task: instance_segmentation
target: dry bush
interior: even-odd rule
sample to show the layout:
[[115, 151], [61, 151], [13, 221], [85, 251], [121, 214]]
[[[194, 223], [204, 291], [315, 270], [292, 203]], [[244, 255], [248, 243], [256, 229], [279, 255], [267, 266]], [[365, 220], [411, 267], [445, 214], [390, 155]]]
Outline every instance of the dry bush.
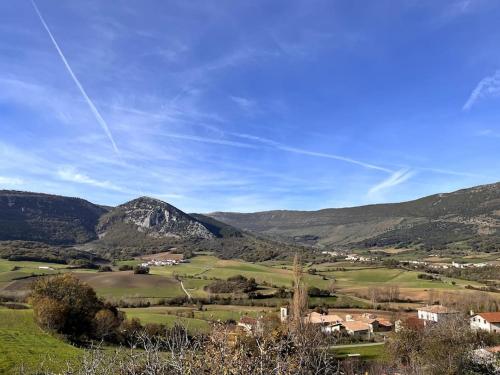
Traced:
[[[143, 330], [136, 333], [135, 339], [131, 349], [119, 348], [112, 353], [98, 347], [87, 350], [78, 366], [69, 366], [63, 374], [82, 375], [197, 375], [201, 374], [212, 375], [266, 375], [270, 374], [281, 375], [344, 374], [339, 361], [333, 358], [328, 349], [331, 342], [319, 331], [310, 326], [301, 331], [289, 331], [286, 326], [276, 325], [270, 322], [261, 333], [250, 335], [225, 325], [216, 325], [208, 336], [200, 337], [194, 340], [183, 329], [171, 330], [165, 335], [152, 337]], [[52, 374], [46, 370], [39, 374]]]
[[389, 342], [388, 346], [393, 362], [397, 364], [402, 374], [415, 375], [444, 375], [467, 374], [488, 374], [488, 372], [473, 372], [469, 369], [475, 366], [472, 356], [474, 349], [494, 343], [494, 337], [484, 332], [471, 330], [468, 320], [462, 317], [448, 318], [445, 322], [429, 325], [422, 330], [405, 328], [395, 334]]

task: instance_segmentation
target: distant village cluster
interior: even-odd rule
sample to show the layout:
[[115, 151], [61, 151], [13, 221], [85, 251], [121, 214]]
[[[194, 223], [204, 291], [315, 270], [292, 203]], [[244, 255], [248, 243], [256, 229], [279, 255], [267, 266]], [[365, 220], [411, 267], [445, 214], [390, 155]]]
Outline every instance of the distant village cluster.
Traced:
[[[434, 269], [443, 269], [456, 268], [460, 269], [471, 268], [480, 268], [495, 265], [494, 263], [483, 262], [477, 263], [463, 263], [454, 261], [450, 264], [451, 263], [438, 263], [415, 260], [406, 260], [404, 261], [399, 261], [400, 264], [405, 265], [412, 265], [416, 268], [424, 266]], [[327, 255], [334, 257], [340, 257], [344, 260], [350, 262], [373, 262], [381, 259], [380, 258], [359, 255], [355, 253], [350, 254], [345, 251], [322, 251], [322, 254]], [[428, 257], [437, 257], [437, 255], [432, 255], [432, 254]]]
[[333, 257], [345, 257], [344, 259], [345, 261], [358, 262], [371, 262], [377, 260], [377, 258], [371, 257], [361, 256], [357, 254], [348, 254], [347, 252], [341, 251], [322, 251], [322, 254], [329, 255]]
[[458, 269], [471, 268], [480, 268], [488, 266], [489, 264], [484, 262], [482, 263], [461, 263], [453, 261], [451, 264], [436, 264], [423, 261], [419, 261], [413, 260], [412, 261], [400, 262], [403, 263], [407, 263], [411, 265], [422, 266], [426, 266], [430, 268], [439, 269], [460, 268]]
[[171, 259], [159, 260], [153, 259], [146, 262], [139, 264], [143, 267], [160, 266], [172, 266], [177, 265], [183, 263], [188, 263], [188, 261], [184, 259]]

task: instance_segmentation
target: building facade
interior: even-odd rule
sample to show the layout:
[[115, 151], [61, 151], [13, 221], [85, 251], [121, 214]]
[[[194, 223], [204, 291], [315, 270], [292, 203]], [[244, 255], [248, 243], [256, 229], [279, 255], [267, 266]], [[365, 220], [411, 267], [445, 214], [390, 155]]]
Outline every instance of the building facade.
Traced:
[[486, 331], [490, 333], [495, 333], [500, 334], [500, 312], [486, 312], [484, 313], [478, 313], [473, 315], [470, 319], [470, 323], [471, 329], [478, 330], [482, 330]]

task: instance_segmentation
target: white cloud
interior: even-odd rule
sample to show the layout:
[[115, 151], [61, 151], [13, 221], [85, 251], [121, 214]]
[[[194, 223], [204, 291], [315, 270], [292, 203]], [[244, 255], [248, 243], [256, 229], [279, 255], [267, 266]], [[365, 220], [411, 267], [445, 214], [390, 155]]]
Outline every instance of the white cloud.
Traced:
[[24, 181], [23, 180], [19, 178], [13, 177], [0, 176], [0, 185], [8, 185], [6, 186], [13, 185], [23, 185], [24, 183]]
[[462, 110], [466, 111], [470, 110], [475, 103], [479, 100], [486, 97], [490, 96], [494, 96], [500, 94], [500, 70], [497, 70], [493, 75], [485, 77], [480, 81], [470, 95], [463, 107]]
[[480, 131], [476, 134], [479, 136], [489, 137], [494, 138], [500, 138], [500, 132], [495, 132], [494, 130], [490, 129], [485, 129]]
[[166, 137], [194, 141], [204, 143], [208, 143], [224, 145], [236, 147], [247, 148], [257, 148], [256, 146], [249, 144], [245, 143], [226, 140], [221, 139], [217, 139], [202, 137], [191, 135], [179, 134], [163, 133], [162, 135]]
[[380, 192], [403, 183], [413, 176], [416, 173], [407, 169], [404, 169], [397, 171], [392, 174], [386, 179], [379, 183], [374, 186], [369, 190], [368, 195], [372, 196]]
[[123, 189], [115, 185], [109, 181], [100, 181], [92, 178], [82, 173], [80, 173], [73, 168], [66, 168], [58, 170], [57, 174], [62, 180], [76, 183], [89, 185], [101, 188], [118, 191], [123, 191]]
[[247, 98], [239, 96], [230, 96], [230, 99], [235, 103], [244, 111], [249, 114], [253, 114], [256, 112], [257, 108], [257, 104], [254, 100]]

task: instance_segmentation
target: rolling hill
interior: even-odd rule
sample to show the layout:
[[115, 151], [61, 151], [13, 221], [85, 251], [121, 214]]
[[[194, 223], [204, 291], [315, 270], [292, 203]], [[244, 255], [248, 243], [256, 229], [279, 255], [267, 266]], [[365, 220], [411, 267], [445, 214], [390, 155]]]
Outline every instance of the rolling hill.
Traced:
[[[175, 248], [179, 251], [213, 251], [223, 258], [239, 257], [248, 260], [260, 260], [289, 255], [304, 246], [312, 246], [322, 248], [345, 247], [349, 248], [394, 246], [430, 249], [437, 248], [462, 248], [487, 250], [498, 250], [500, 246], [500, 182], [457, 191], [452, 193], [438, 194], [407, 202], [313, 211], [272, 211], [252, 213], [216, 212], [208, 215], [188, 214], [165, 202], [147, 197], [138, 198], [113, 208], [96, 205], [82, 199], [35, 193], [1, 190], [0, 195], [0, 241], [17, 250], [8, 254], [22, 255], [22, 248], [32, 256], [35, 245], [31, 242], [59, 246], [70, 246], [95, 252], [108, 258], [137, 255]], [[25, 241], [26, 243], [7, 244], [11, 241]]]
[[284, 210], [249, 213], [216, 212], [207, 215], [213, 218], [247, 231], [293, 243], [323, 247], [343, 246], [348, 247], [415, 246], [426, 248], [440, 248], [453, 246], [475, 248], [490, 250], [500, 248], [500, 183], [495, 183], [444, 194], [437, 194], [407, 202], [334, 209], [325, 209], [317, 211], [288, 211]]
[[37, 193], [4, 190], [0, 190], [0, 241], [16, 240], [35, 241], [56, 245], [80, 244], [97, 239], [95, 228], [101, 216], [105, 213], [106, 209], [82, 199]]

